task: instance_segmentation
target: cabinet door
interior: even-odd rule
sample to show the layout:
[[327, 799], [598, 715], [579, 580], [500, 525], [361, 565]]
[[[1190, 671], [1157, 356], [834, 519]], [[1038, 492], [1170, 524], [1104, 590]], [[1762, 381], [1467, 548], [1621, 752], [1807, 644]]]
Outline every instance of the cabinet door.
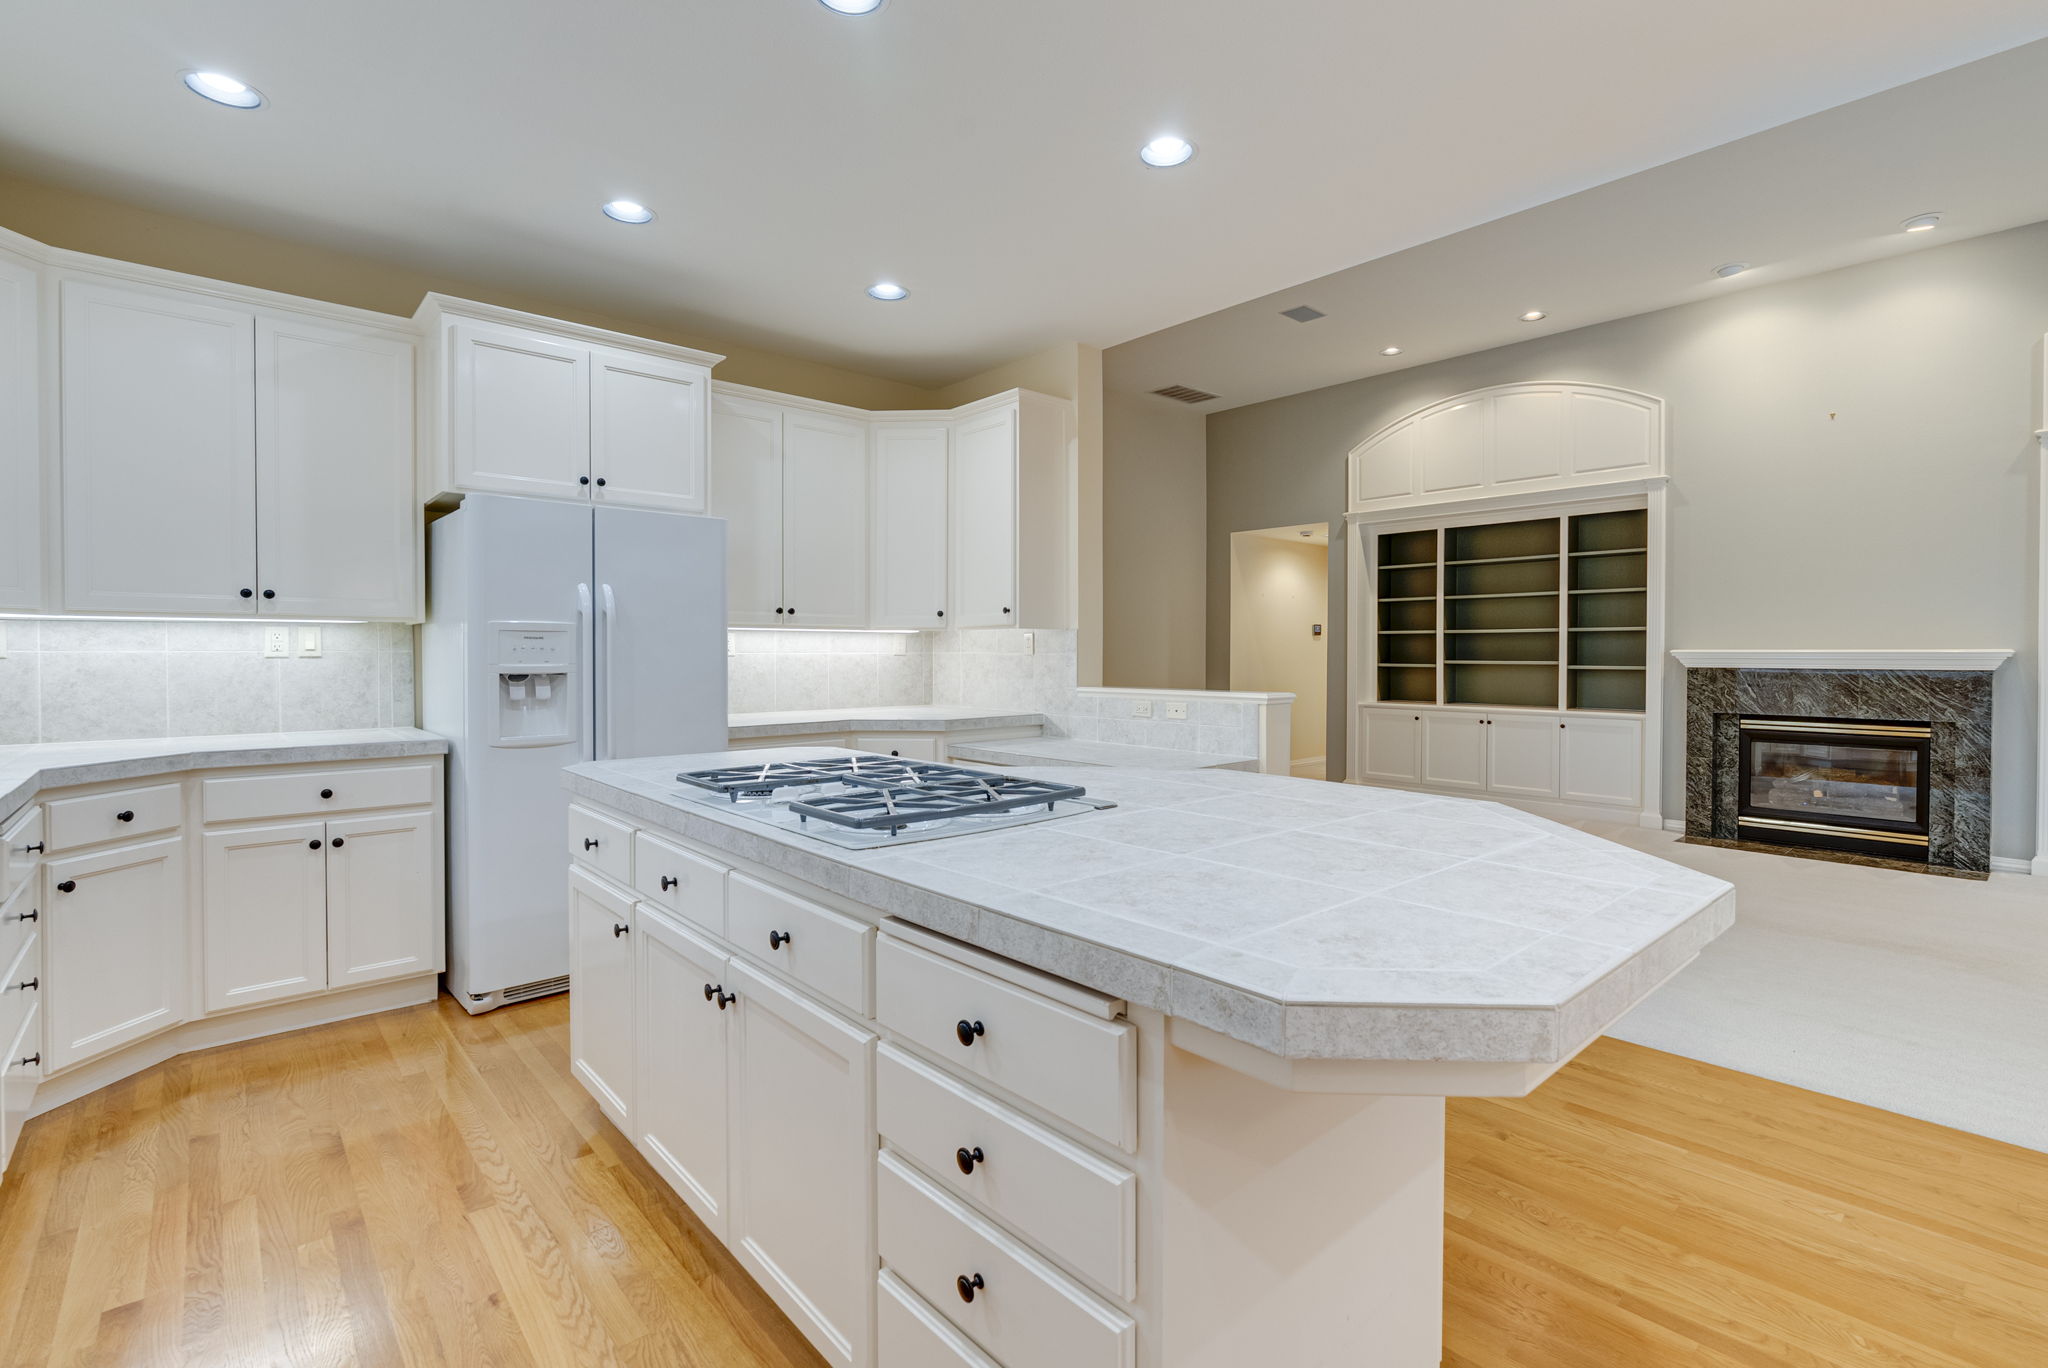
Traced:
[[85, 856], [49, 861], [44, 867], [45, 965], [50, 984], [44, 1008], [47, 1014], [48, 1071], [63, 1069], [174, 1025], [187, 1018], [187, 903], [183, 837], [173, 837]]
[[611, 1120], [623, 1131], [632, 1135], [633, 1005], [633, 903], [625, 895], [574, 868], [569, 875], [571, 1056], [573, 1074], [585, 1085]]
[[635, 999], [637, 1053], [634, 1144], [715, 1235], [725, 1239], [727, 1208], [727, 1035], [732, 1013], [717, 994], [726, 988], [727, 958], [710, 943], [644, 903], [637, 908], [637, 979]]
[[434, 809], [420, 809], [327, 822], [325, 963], [330, 987], [340, 988], [436, 972], [442, 969], [443, 908], [439, 864], [439, 824]]
[[1369, 783], [1375, 781], [1411, 784], [1421, 781], [1421, 714], [1405, 710], [1363, 708], [1358, 712], [1362, 729], [1360, 778]]
[[447, 420], [454, 482], [460, 489], [559, 498], [588, 498], [592, 353], [586, 348], [535, 333], [480, 324], [456, 324], [448, 334]]
[[865, 425], [826, 415], [788, 409], [783, 415], [783, 622], [791, 627], [863, 627], [867, 624], [868, 526], [868, 468]]
[[1487, 747], [1487, 787], [1490, 792], [1514, 797], [1549, 798], [1557, 797], [1559, 722], [1555, 716], [1503, 714], [1491, 718], [1484, 730]]
[[706, 450], [708, 371], [701, 366], [620, 350], [600, 349], [593, 354], [590, 470], [593, 500], [617, 505], [702, 514], [706, 508]]
[[932, 630], [946, 626], [947, 583], [949, 430], [944, 423], [882, 424], [874, 429], [872, 509], [871, 618], [873, 626]]
[[29, 264], [0, 250], [0, 610], [42, 611], [41, 451], [38, 274]]
[[328, 987], [326, 853], [325, 824], [314, 821], [262, 826], [204, 835], [201, 921], [204, 1009], [213, 1013], [303, 995]]
[[728, 968], [728, 989], [738, 994], [730, 1059], [732, 1197], [729, 1248], [829, 1363], [849, 1368], [866, 1360], [874, 1272], [872, 1178], [875, 1139], [869, 1079], [874, 1036], [733, 961]]
[[964, 421], [954, 432], [950, 522], [953, 553], [952, 624], [961, 627], [1007, 626], [1016, 623], [1016, 559], [1017, 493], [1016, 410], [1008, 407]]
[[1422, 732], [1422, 778], [1424, 783], [1438, 788], [1483, 791], [1486, 785], [1486, 748], [1484, 719], [1471, 713], [1423, 713]]
[[65, 602], [70, 609], [142, 613], [253, 614], [256, 583], [254, 315], [171, 292], [67, 279], [61, 287], [61, 421]]
[[413, 347], [400, 338], [266, 315], [256, 319], [257, 539], [260, 612], [276, 615], [411, 619], [419, 606], [418, 511], [416, 501]]
[[728, 521], [728, 617], [733, 626], [782, 626], [783, 498], [781, 411], [774, 406], [716, 395], [713, 401], [708, 497], [710, 514]]
[[1642, 722], [1632, 719], [1566, 717], [1561, 733], [1560, 797], [1567, 801], [1639, 807], [1642, 796]]

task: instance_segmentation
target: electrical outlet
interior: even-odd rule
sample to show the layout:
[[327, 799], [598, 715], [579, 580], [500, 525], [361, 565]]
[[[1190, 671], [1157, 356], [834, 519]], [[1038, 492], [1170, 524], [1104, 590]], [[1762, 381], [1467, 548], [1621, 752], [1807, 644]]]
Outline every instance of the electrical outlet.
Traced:
[[263, 644], [263, 654], [265, 658], [288, 658], [291, 653], [291, 630], [288, 626], [276, 625], [266, 625], [264, 629]]
[[1154, 715], [1152, 701], [1148, 699], [1141, 699], [1134, 702], [1132, 709], [1132, 716], [1138, 718], [1150, 718]]
[[299, 656], [304, 657], [317, 657], [321, 655], [321, 629], [316, 626], [307, 625], [299, 627]]
[[1035, 638], [1033, 633], [1024, 631], [1021, 635], [1022, 647], [1022, 653], [1032, 655], [1035, 651]]
[[1188, 718], [1188, 705], [1183, 702], [1166, 703], [1164, 710], [1164, 715], [1167, 720], [1184, 721]]

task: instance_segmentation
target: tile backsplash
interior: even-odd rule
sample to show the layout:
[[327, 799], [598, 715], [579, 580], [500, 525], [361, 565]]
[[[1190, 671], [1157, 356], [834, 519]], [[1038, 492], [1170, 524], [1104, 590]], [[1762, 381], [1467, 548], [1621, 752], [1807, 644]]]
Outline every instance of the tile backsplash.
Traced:
[[729, 710], [735, 713], [812, 710], [825, 708], [918, 705], [932, 702], [931, 636], [915, 633], [743, 630], [728, 633]]
[[0, 744], [409, 726], [416, 722], [412, 628], [393, 624], [319, 623], [321, 655], [297, 655], [299, 625], [290, 625], [294, 654], [281, 660], [262, 657], [263, 622], [6, 620], [0, 667]]

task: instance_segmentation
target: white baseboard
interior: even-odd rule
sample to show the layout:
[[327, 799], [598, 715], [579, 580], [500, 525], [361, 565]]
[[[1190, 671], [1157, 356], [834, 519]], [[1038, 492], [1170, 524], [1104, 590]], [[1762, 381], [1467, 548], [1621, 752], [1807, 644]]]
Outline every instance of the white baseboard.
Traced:
[[1684, 819], [1668, 818], [1662, 822], [1662, 828], [1669, 832], [1683, 834], [1685, 829]]

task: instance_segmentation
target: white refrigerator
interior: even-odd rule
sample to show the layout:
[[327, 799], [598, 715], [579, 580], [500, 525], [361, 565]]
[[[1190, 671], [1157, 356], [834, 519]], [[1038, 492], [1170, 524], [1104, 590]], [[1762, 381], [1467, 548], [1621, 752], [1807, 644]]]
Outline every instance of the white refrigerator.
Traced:
[[724, 750], [727, 738], [725, 524], [721, 519], [493, 495], [473, 495], [429, 528], [429, 609], [422, 635], [423, 723], [448, 739], [448, 990], [471, 1012], [568, 989], [569, 947], [564, 888], [567, 796], [560, 771], [580, 761]]

